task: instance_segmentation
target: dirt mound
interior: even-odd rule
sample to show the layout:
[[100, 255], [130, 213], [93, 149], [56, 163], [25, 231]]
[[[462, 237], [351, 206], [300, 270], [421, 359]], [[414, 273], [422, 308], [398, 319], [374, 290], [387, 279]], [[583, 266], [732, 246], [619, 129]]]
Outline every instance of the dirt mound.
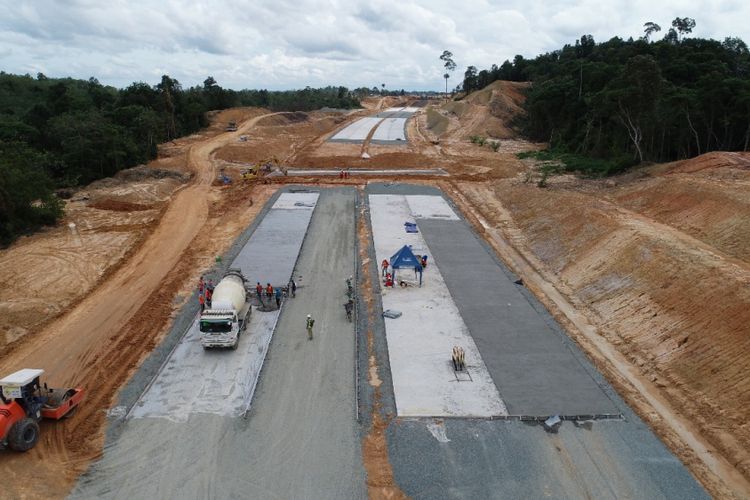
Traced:
[[691, 159], [676, 162], [666, 165], [666, 172], [671, 174], [682, 173], [690, 173], [705, 170], [736, 169], [744, 171], [750, 171], [750, 152], [710, 152]]
[[144, 165], [139, 166], [119, 171], [112, 177], [101, 179], [93, 182], [86, 187], [87, 190], [93, 190], [118, 186], [122, 184], [137, 181], [144, 181], [150, 179], [176, 179], [182, 182], [186, 182], [191, 177], [187, 174], [173, 170], [161, 168], [155, 168]]
[[285, 126], [309, 121], [310, 117], [307, 113], [298, 111], [296, 112], [286, 112], [267, 117], [259, 121], [258, 126]]
[[524, 92], [529, 83], [517, 82], [497, 81], [480, 90], [470, 94], [460, 101], [451, 101], [444, 103], [438, 108], [428, 112], [427, 128], [439, 138], [464, 140], [475, 135], [499, 139], [509, 139], [517, 136], [517, 132], [513, 128], [512, 123], [523, 111], [523, 104], [525, 100]]
[[128, 202], [126, 201], [103, 198], [88, 203], [88, 206], [94, 208], [101, 210], [105, 210], [127, 212], [131, 212], [149, 210], [153, 208], [153, 206]]
[[645, 171], [649, 176], [637, 182], [623, 185], [615, 197], [619, 204], [677, 229], [713, 247], [727, 256], [750, 262], [750, 166], [750, 153], [713, 152], [691, 159], [662, 166], [656, 166]]

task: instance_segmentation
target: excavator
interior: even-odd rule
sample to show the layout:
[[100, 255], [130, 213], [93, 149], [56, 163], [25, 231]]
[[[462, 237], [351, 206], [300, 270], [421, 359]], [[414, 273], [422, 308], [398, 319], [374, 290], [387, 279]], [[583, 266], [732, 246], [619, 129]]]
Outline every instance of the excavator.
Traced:
[[8, 447], [15, 451], [26, 452], [36, 445], [40, 434], [39, 421], [43, 418], [58, 420], [71, 417], [84, 397], [83, 388], [50, 389], [46, 384], [40, 386], [40, 378], [44, 370], [27, 368], [15, 372], [0, 380], [0, 449]]

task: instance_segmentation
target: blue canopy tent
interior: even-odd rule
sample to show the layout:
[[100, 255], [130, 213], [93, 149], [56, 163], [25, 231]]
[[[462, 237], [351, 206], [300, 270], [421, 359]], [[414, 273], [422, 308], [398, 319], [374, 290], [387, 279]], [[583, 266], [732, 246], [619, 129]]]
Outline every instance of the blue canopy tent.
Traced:
[[405, 245], [391, 257], [390, 262], [393, 272], [393, 282], [396, 283], [396, 269], [406, 268], [413, 270], [419, 274], [419, 285], [421, 288], [422, 282], [422, 274], [423, 268], [420, 261], [408, 246]]

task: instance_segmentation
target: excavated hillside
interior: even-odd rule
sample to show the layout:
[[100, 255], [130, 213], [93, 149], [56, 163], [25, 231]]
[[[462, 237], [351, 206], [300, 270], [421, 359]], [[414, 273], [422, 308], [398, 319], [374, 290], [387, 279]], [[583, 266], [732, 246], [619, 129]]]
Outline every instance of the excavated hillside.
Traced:
[[513, 119], [523, 112], [523, 104], [525, 100], [524, 91], [530, 84], [522, 82], [496, 81], [479, 91], [470, 94], [460, 101], [449, 101], [436, 108], [427, 111], [427, 129], [442, 140], [448, 139], [461, 140], [475, 135], [495, 139], [512, 139], [518, 135], [512, 126]]
[[477, 211], [504, 235], [598, 330], [613, 345], [658, 388], [679, 414], [693, 422], [701, 435], [723, 454], [746, 478], [750, 477], [750, 429], [745, 412], [750, 402], [750, 276], [750, 154], [721, 152], [667, 165], [652, 166], [608, 181], [581, 180], [568, 175], [556, 178], [545, 188], [540, 188], [523, 173], [514, 178], [499, 179], [483, 185], [458, 184]]

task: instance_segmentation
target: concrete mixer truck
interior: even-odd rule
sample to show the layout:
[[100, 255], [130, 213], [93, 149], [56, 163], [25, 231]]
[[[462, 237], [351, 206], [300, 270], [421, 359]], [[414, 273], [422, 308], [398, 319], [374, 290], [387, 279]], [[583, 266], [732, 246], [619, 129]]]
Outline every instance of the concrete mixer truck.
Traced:
[[239, 269], [229, 269], [215, 288], [212, 297], [210, 309], [206, 309], [201, 315], [199, 326], [201, 334], [201, 343], [204, 349], [217, 347], [237, 349], [240, 334], [246, 329], [251, 313], [251, 306], [248, 300], [248, 294], [245, 286], [246, 280]]

